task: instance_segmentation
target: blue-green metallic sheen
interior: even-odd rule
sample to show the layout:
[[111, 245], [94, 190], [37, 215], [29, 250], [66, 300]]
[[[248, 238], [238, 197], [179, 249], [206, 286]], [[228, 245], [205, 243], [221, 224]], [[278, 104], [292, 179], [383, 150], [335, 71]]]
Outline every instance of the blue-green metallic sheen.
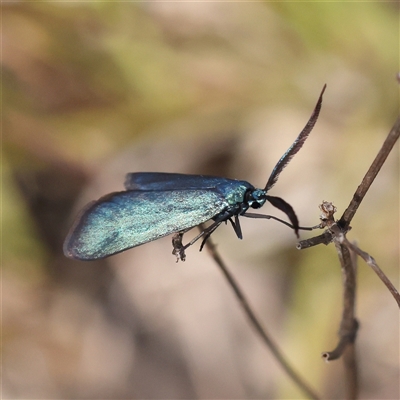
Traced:
[[227, 212], [229, 215], [242, 213], [246, 193], [255, 190], [253, 186], [247, 182], [214, 177], [177, 174], [147, 173], [127, 174], [125, 186], [128, 190], [107, 195], [87, 205], [77, 218], [64, 243], [64, 252], [68, 257], [84, 260], [92, 260], [106, 257], [145, 243], [155, 240], [164, 236], [191, 228]]

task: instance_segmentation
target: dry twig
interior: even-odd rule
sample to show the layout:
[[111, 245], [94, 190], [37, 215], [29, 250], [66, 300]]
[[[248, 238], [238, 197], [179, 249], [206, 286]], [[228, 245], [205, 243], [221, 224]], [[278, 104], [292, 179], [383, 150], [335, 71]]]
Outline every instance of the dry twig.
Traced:
[[233, 276], [230, 272], [217, 251], [215, 246], [210, 237], [205, 244], [210, 253], [233, 290], [242, 308], [249, 320], [252, 326], [275, 357], [284, 370], [300, 389], [311, 399], [318, 399], [320, 398], [315, 392], [293, 368], [289, 363], [281, 351], [265, 329], [255, 314], [241, 289]]
[[391, 130], [378, 154], [355, 192], [351, 201], [339, 221], [335, 221], [333, 215], [337, 209], [331, 203], [325, 202], [320, 206], [322, 212], [320, 228], [327, 227], [326, 231], [321, 235], [299, 242], [297, 249], [303, 249], [323, 243], [327, 245], [333, 241], [337, 250], [341, 266], [344, 289], [343, 296], [343, 309], [339, 335], [339, 342], [333, 351], [323, 353], [323, 358], [327, 361], [337, 359], [343, 355], [346, 372], [347, 386], [346, 399], [356, 399], [358, 394], [357, 365], [355, 351], [355, 341], [358, 328], [358, 323], [355, 317], [356, 279], [356, 266], [352, 252], [360, 256], [372, 268], [387, 287], [400, 307], [400, 296], [397, 290], [371, 256], [346, 239], [346, 232], [351, 229], [350, 223], [367, 192], [400, 135], [400, 116]]

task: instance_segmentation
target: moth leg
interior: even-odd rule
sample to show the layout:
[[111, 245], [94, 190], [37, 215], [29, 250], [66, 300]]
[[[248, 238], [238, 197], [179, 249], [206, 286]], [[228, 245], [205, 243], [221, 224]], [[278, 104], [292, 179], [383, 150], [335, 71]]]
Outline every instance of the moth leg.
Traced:
[[[180, 260], [185, 262], [186, 257], [185, 250], [192, 245], [198, 240], [205, 235], [209, 235], [207, 237], [219, 226], [221, 222], [214, 222], [214, 223], [201, 232], [193, 239], [184, 246], [182, 242], [183, 238], [183, 235], [187, 232], [193, 228], [191, 228], [178, 232], [173, 235], [172, 240], [173, 249], [172, 254], [177, 257], [177, 263]], [[203, 244], [200, 250], [201, 251]]]
[[205, 236], [201, 245], [200, 250], [201, 251], [207, 239], [223, 221], [215, 221], [214, 223], [205, 229], [193, 239], [188, 243], [184, 246], [182, 243], [183, 234], [187, 232], [189, 229], [185, 231], [179, 232], [174, 235], [172, 239], [173, 249], [173, 253], [177, 258], [177, 262], [180, 258], [183, 262], [186, 256], [185, 254], [185, 250], [192, 245], [201, 238]]
[[226, 215], [220, 216], [213, 223], [202, 231], [193, 239], [185, 245], [182, 244], [183, 234], [193, 228], [190, 228], [185, 230], [177, 233], [173, 235], [172, 240], [173, 249], [172, 254], [177, 257], [177, 263], [179, 260], [185, 261], [186, 257], [185, 250], [196, 242], [201, 238], [203, 238], [199, 251], [203, 251], [202, 250], [207, 240], [211, 235], [219, 226], [223, 222], [229, 220], [238, 238], [242, 240], [242, 234], [241, 227], [239, 222], [238, 215], [235, 215], [235, 219], [233, 222], [232, 218], [228, 217], [228, 219]]
[[233, 221], [231, 217], [222, 216], [218, 219], [211, 225], [203, 231], [202, 231], [200, 235], [194, 239], [193, 243], [199, 239], [200, 237], [204, 236], [199, 251], [203, 251], [202, 250], [207, 240], [211, 235], [219, 226], [222, 222], [229, 220], [236, 234], [239, 239], [242, 239], [242, 233], [238, 215], [235, 215], [235, 221]]
[[207, 228], [202, 232], [204, 237], [203, 238], [199, 251], [203, 251], [202, 250], [207, 240], [211, 235], [219, 226], [223, 221], [218, 221], [216, 222], [215, 222]]
[[180, 261], [178, 260], [180, 259], [181, 261], [185, 261], [186, 257], [185, 251], [186, 247], [182, 244], [183, 234], [188, 231], [183, 231], [177, 233], [173, 235], [172, 240], [173, 249], [172, 254], [176, 256], [176, 262]]
[[241, 239], [243, 238], [242, 233], [241, 226], [239, 220], [239, 216], [237, 215], [235, 215], [235, 221], [233, 221], [230, 217], [229, 220], [238, 238]]

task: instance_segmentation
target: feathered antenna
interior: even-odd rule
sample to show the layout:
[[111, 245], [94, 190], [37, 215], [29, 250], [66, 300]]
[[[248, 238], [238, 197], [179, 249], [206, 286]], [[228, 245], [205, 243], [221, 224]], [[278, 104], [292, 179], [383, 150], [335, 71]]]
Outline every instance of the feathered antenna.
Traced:
[[300, 150], [314, 126], [318, 118], [322, 104], [322, 100], [323, 94], [326, 88], [326, 83], [322, 90], [314, 110], [309, 120], [304, 128], [293, 143], [280, 159], [274, 168], [264, 189], [266, 192], [272, 188], [276, 182], [280, 174], [296, 153]]

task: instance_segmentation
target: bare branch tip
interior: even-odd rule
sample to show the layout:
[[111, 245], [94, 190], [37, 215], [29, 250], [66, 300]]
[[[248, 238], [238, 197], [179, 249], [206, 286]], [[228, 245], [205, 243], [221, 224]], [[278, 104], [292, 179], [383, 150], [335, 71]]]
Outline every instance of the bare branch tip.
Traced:
[[327, 363], [331, 362], [330, 361], [330, 354], [329, 352], [325, 352], [321, 354], [322, 359]]

